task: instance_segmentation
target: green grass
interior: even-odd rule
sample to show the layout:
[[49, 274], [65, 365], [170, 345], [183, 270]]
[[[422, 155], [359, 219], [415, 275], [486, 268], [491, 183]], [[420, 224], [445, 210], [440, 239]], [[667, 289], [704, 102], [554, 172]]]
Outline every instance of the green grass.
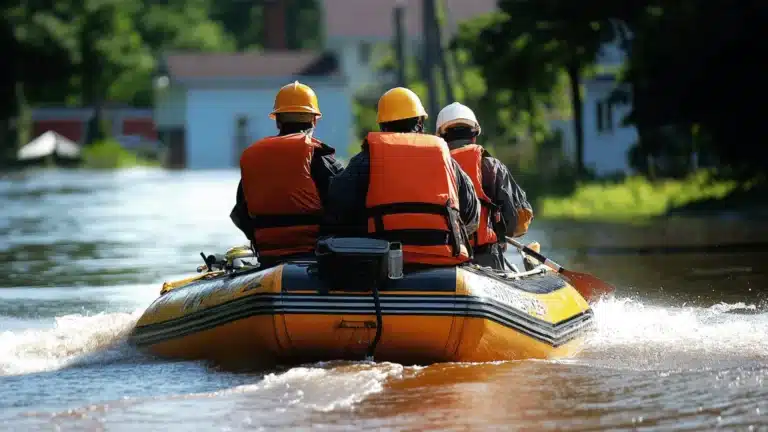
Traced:
[[682, 180], [666, 180], [651, 182], [642, 176], [630, 177], [618, 183], [587, 183], [578, 186], [572, 195], [565, 197], [544, 197], [539, 200], [537, 212], [542, 218], [555, 219], [588, 220], [614, 220], [618, 221], [649, 218], [666, 214], [673, 209], [683, 207], [699, 201], [713, 201], [721, 200], [736, 190], [738, 185], [736, 181], [715, 180], [709, 171], [700, 171]]
[[160, 166], [159, 162], [143, 158], [131, 151], [124, 148], [115, 140], [104, 140], [85, 147], [82, 152], [82, 166], [87, 168], [104, 169], [127, 168], [141, 166]]

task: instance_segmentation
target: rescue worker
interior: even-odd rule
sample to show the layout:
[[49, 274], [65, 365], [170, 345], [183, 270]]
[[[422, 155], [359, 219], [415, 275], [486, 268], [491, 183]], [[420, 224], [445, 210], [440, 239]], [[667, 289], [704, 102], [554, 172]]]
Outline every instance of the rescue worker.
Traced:
[[481, 204], [480, 225], [471, 240], [474, 250], [474, 262], [481, 265], [503, 270], [505, 266], [503, 254], [506, 249], [506, 236], [517, 237], [525, 235], [533, 218], [533, 212], [524, 192], [517, 184], [504, 164], [492, 156], [481, 146], [476, 143], [478, 137], [481, 133], [481, 128], [473, 111], [465, 105], [455, 102], [441, 109], [436, 122], [436, 133], [448, 143], [453, 157], [471, 178]]
[[334, 156], [335, 150], [313, 136], [314, 127], [321, 115], [316, 94], [310, 87], [297, 81], [281, 87], [276, 96], [270, 118], [276, 120], [278, 135], [261, 139], [245, 149], [240, 159], [241, 179], [237, 191], [236, 203], [230, 215], [233, 222], [246, 235], [263, 266], [273, 265], [288, 258], [312, 255], [318, 235], [324, 204], [330, 179], [344, 169]]
[[327, 214], [338, 235], [367, 236], [401, 242], [403, 246], [403, 260], [406, 265], [455, 265], [470, 260], [471, 254], [467, 237], [477, 229], [479, 214], [479, 203], [471, 181], [451, 157], [447, 145], [443, 139], [422, 132], [427, 114], [418, 96], [407, 88], [397, 87], [385, 92], [378, 102], [377, 122], [382, 132], [369, 132], [362, 144], [362, 151], [352, 158], [343, 173], [333, 179], [329, 188]]

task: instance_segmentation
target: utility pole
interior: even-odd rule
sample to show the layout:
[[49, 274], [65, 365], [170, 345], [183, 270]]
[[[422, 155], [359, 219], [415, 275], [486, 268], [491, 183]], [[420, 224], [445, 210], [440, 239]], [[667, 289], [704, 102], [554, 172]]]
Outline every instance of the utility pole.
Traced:
[[405, 49], [404, 44], [405, 39], [404, 32], [404, 15], [405, 9], [402, 2], [398, 1], [393, 11], [394, 26], [395, 32], [394, 45], [394, 49], [396, 57], [397, 79], [397, 85], [403, 87], [407, 87], [406, 76]]
[[[453, 83], [445, 53], [445, 43], [442, 31], [442, 20], [443, 16], [438, 17], [435, 12], [433, 25], [435, 36], [437, 43], [437, 50], [439, 65], [442, 77], [447, 103], [455, 101], [453, 90]], [[442, 1], [439, 5], [443, 6]]]
[[422, 0], [423, 13], [422, 11], [424, 50], [424, 78], [427, 85], [428, 93], [428, 113], [431, 118], [435, 118], [439, 110], [437, 88], [434, 75], [436, 62], [435, 57], [439, 48], [439, 41], [436, 40], [434, 30], [435, 4], [435, 0]]
[[[463, 93], [466, 98], [466, 90], [468, 87], [466, 83], [466, 76], [463, 65], [457, 55], [457, 50], [449, 50], [447, 54], [447, 62], [454, 74], [456, 82], [456, 85], [463, 89]], [[442, 11], [443, 11], [441, 25], [442, 23], [442, 29], [449, 28], [458, 31], [458, 26], [453, 16], [452, 16], [450, 8], [445, 7], [445, 3], [442, 3], [443, 6]]]

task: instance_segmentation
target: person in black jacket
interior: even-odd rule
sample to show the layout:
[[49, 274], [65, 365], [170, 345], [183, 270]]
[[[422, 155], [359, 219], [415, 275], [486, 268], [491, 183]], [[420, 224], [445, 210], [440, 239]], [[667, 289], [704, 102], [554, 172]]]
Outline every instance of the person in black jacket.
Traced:
[[[275, 99], [274, 110], [270, 115], [276, 122], [279, 134], [258, 141], [245, 150], [241, 158], [241, 179], [238, 185], [235, 205], [229, 217], [251, 242], [252, 246], [259, 254], [259, 261], [266, 266], [292, 256], [311, 254], [320, 229], [330, 178], [342, 172], [343, 166], [333, 157], [336, 150], [312, 136], [317, 120], [321, 115], [314, 90], [303, 84], [295, 82], [281, 88]], [[308, 157], [309, 167], [305, 168]]]
[[[505, 269], [503, 255], [507, 245], [504, 236], [519, 237], [526, 233], [533, 218], [533, 211], [524, 191], [516, 182], [505, 165], [480, 147], [482, 151], [480, 168], [482, 191], [497, 208], [503, 220], [503, 225], [499, 226], [500, 221], [488, 221], [495, 226], [498, 236], [497, 243], [476, 247], [474, 261], [478, 264], [499, 269]], [[476, 145], [477, 139], [481, 132], [481, 128], [473, 111], [467, 106], [455, 102], [443, 108], [438, 115], [436, 126], [437, 134], [446, 140], [453, 153], [465, 146]]]
[[[326, 211], [326, 221], [331, 231], [336, 235], [357, 236], [368, 236], [368, 214], [366, 206], [370, 176], [370, 155], [368, 142], [364, 139], [360, 152], [351, 158], [345, 170], [332, 179], [328, 192]], [[385, 93], [379, 103], [378, 121], [382, 132], [423, 133], [424, 121], [427, 115], [418, 97], [410, 90], [403, 88], [396, 88]], [[455, 160], [449, 160], [455, 172], [459, 205], [459, 217], [468, 234], [473, 234], [477, 228], [479, 219], [479, 202], [472, 182]], [[411, 176], [415, 179], [413, 187], [419, 187], [417, 172], [401, 172], [405, 176]], [[388, 100], [395, 108], [382, 108]]]

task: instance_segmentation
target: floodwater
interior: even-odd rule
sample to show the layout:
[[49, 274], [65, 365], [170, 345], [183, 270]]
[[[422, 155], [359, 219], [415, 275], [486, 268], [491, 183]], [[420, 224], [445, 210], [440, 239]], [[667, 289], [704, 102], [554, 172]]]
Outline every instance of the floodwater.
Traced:
[[409, 366], [389, 363], [331, 362], [282, 370], [235, 372], [214, 369], [202, 363], [160, 361], [135, 352], [123, 342], [127, 332], [158, 293], [162, 281], [190, 274], [202, 262], [198, 254], [220, 252], [245, 240], [227, 219], [235, 194], [237, 172], [166, 172], [158, 170], [116, 171], [44, 171], [4, 175], [0, 185], [0, 429], [16, 431], [53, 430], [157, 430], [161, 431], [283, 429], [376, 430], [768, 430], [768, 307], [766, 300], [768, 226], [760, 221], [723, 218], [716, 220], [676, 219], [650, 225], [626, 226], [536, 222], [526, 241], [537, 240], [561, 264], [597, 275], [619, 286], [616, 297], [595, 305], [598, 327], [575, 357], [563, 360]]

